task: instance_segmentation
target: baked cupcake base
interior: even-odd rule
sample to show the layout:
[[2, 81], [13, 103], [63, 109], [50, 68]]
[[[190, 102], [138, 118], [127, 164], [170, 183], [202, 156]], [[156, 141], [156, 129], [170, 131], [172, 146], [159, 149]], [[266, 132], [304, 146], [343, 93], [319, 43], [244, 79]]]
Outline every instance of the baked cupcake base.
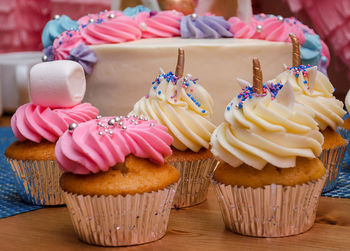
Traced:
[[47, 142], [39, 143], [39, 144], [32, 142], [20, 142], [16, 141], [6, 150], [5, 154], [15, 174], [17, 190], [24, 201], [38, 205], [64, 205], [63, 193], [59, 184], [59, 180], [62, 172], [58, 167], [58, 165], [55, 159], [54, 152], [55, 143]]
[[210, 183], [210, 177], [217, 164], [217, 160], [213, 156], [210, 150], [205, 149], [201, 149], [198, 153], [193, 152], [189, 150], [183, 152], [175, 149], [173, 149], [173, 155], [168, 158], [169, 163], [175, 167], [179, 171], [180, 175], [180, 179], [176, 194], [175, 195], [173, 205], [174, 208], [181, 208], [193, 206], [199, 204], [207, 199], [208, 190]]
[[[316, 215], [316, 211], [320, 195], [327, 176], [327, 174], [323, 174], [320, 178], [300, 184], [294, 185], [283, 185], [271, 184], [256, 188], [240, 185], [226, 185], [215, 180], [213, 175], [211, 180], [219, 203], [223, 218], [224, 223], [227, 229], [239, 234], [258, 237], [280, 237], [294, 235], [302, 233], [311, 228], [314, 223]], [[280, 176], [278, 174], [274, 178]]]
[[345, 152], [349, 142], [336, 132], [331, 129], [327, 128], [323, 133], [325, 139], [325, 143], [322, 147], [323, 149], [321, 154], [319, 158], [323, 162], [325, 167], [328, 172], [328, 176], [326, 180], [323, 192], [327, 192], [332, 190], [336, 187], [338, 175], [341, 170], [341, 167]]
[[166, 232], [173, 199], [177, 186], [177, 182], [161, 190], [142, 194], [109, 196], [99, 195], [101, 196], [81, 195], [64, 192], [65, 199], [75, 231], [80, 239], [86, 243], [104, 246], [123, 246], [136, 245], [154, 241], [163, 237]]

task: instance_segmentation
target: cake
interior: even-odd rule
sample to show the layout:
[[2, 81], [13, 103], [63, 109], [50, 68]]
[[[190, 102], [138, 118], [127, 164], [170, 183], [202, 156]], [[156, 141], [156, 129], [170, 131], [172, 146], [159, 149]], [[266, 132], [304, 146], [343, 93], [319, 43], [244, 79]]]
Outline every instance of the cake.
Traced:
[[220, 160], [212, 179], [215, 190], [220, 206], [226, 228], [234, 232], [245, 235], [261, 237], [280, 237], [298, 234], [306, 231], [311, 228], [315, 220], [318, 201], [326, 178], [326, 172], [322, 162], [317, 158], [322, 150], [323, 137], [319, 130], [313, 113], [306, 109], [301, 104], [295, 103], [293, 90], [291, 85], [288, 81], [284, 86], [270, 82], [262, 84], [262, 76], [259, 61], [254, 58], [253, 65], [253, 87], [246, 81], [239, 80], [243, 90], [228, 104], [224, 115], [225, 119], [212, 134], [211, 142], [213, 154]]
[[79, 239], [90, 244], [105, 246], [124, 246], [140, 244], [157, 240], [163, 237], [166, 232], [172, 202], [179, 178], [179, 173], [174, 167], [165, 161], [165, 157], [172, 153], [170, 146], [173, 140], [166, 127], [158, 124], [153, 120], [147, 120], [135, 116], [99, 117], [95, 119], [78, 125], [75, 129], [64, 133], [57, 142], [55, 152], [59, 166], [65, 173], [61, 177], [60, 183], [64, 192], [64, 196], [74, 227]]
[[209, 185], [209, 177], [215, 166], [216, 162], [209, 149], [209, 143], [211, 135], [216, 126], [210, 121], [213, 114], [213, 101], [210, 95], [200, 83], [198, 79], [187, 73], [183, 78], [184, 64], [184, 50], [180, 48], [178, 54], [178, 60], [175, 72], [170, 71], [166, 74], [161, 68], [161, 73], [152, 83], [149, 93], [136, 102], [130, 115], [134, 114], [158, 121], [161, 124], [167, 127], [174, 140], [172, 144], [174, 154], [168, 157], [168, 161], [178, 169], [181, 175], [181, 179], [174, 201], [174, 206], [177, 208], [192, 206], [202, 202], [206, 199]]
[[317, 66], [301, 65], [300, 58], [300, 52], [298, 39], [291, 34], [291, 38], [293, 42], [293, 66], [289, 68], [284, 72], [279, 74], [274, 81], [283, 84], [288, 80], [291, 84], [295, 94], [295, 98], [297, 102], [304, 105], [306, 109], [312, 110], [315, 114], [315, 119], [324, 137], [324, 142], [322, 146], [323, 151], [320, 157], [329, 173], [329, 176], [325, 186], [325, 191], [332, 190], [335, 186], [340, 167], [348, 142], [336, 132], [337, 128], [343, 124], [343, 117], [346, 113], [343, 109], [344, 104], [333, 96], [334, 88], [326, 75], [317, 70]]
[[85, 78], [83, 68], [76, 62], [65, 60], [56, 61], [37, 64], [31, 69], [30, 76], [30, 90], [32, 102], [19, 107], [11, 119], [11, 126], [14, 134], [18, 140], [11, 144], [5, 151], [5, 155], [11, 166], [16, 176], [17, 186], [21, 196], [25, 201], [35, 204], [42, 205], [57, 205], [64, 204], [63, 198], [59, 184], [59, 179], [62, 172], [58, 169], [54, 151], [57, 140], [68, 128], [74, 126], [74, 123], [84, 122], [95, 118], [98, 114], [98, 109], [87, 103], [81, 103], [85, 92]]
[[265, 76], [271, 79], [279, 73], [281, 66], [291, 61], [289, 33], [295, 33], [303, 43], [302, 50], [302, 58], [307, 63], [318, 64], [324, 68], [329, 62], [329, 55], [327, 47], [313, 31], [294, 18], [283, 18], [279, 16], [260, 14], [251, 17], [251, 21], [246, 23], [238, 18], [232, 18], [228, 20], [212, 15], [201, 16], [194, 14], [185, 16], [181, 13], [176, 11], [167, 11], [157, 12], [138, 7], [133, 11], [109, 11], [84, 16], [78, 20], [79, 26], [78, 30], [67, 30], [44, 50], [47, 60], [70, 59], [81, 63], [89, 74], [87, 78], [87, 87], [86, 100], [96, 105], [100, 110], [102, 114], [125, 113], [129, 111], [142, 93], [142, 87], [154, 79], [153, 73], [157, 71], [160, 64], [165, 68], [171, 67], [178, 48], [184, 48], [188, 56], [188, 71], [201, 78], [204, 82], [208, 83], [208, 88], [216, 102], [214, 117], [215, 122], [222, 121], [221, 112], [232, 95], [240, 90], [232, 87], [231, 80], [237, 77], [248, 78], [250, 74], [247, 67], [254, 56], [258, 56], [265, 70]]

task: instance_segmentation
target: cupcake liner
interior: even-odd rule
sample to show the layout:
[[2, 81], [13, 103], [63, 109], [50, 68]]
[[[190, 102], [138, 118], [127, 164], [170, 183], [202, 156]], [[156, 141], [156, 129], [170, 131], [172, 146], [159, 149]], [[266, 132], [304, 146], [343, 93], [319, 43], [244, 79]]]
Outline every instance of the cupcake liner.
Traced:
[[79, 239], [87, 243], [104, 246], [123, 246], [136, 245], [154, 241], [163, 237], [166, 232], [172, 203], [177, 186], [177, 182], [162, 190], [155, 192], [122, 196], [123, 195], [113, 196], [97, 196], [81, 195], [70, 193], [64, 191], [64, 196], [75, 231]]
[[[342, 127], [338, 127], [337, 129], [337, 133], [338, 133], [345, 139], [349, 141], [350, 141], [350, 130], [348, 130]], [[350, 163], [350, 148], [349, 143], [346, 148], [343, 160], [343, 163], [345, 163], [345, 165], [349, 165]]]
[[267, 185], [262, 188], [247, 188], [222, 184], [212, 179], [213, 186], [218, 200], [226, 228], [234, 232], [244, 235], [259, 237], [281, 237], [299, 234], [306, 231], [311, 228], [314, 223], [316, 215], [316, 211], [322, 189], [327, 176], [325, 174], [322, 178], [301, 185], [291, 186], [276, 185], [276, 184]]
[[196, 205], [206, 200], [210, 183], [210, 177], [213, 171], [217, 164], [217, 160], [213, 158], [207, 159], [194, 161], [176, 162], [168, 162], [172, 165], [179, 171], [180, 175], [180, 179], [178, 187], [174, 198], [173, 207], [176, 208], [182, 208]]
[[328, 176], [324, 187], [323, 192], [327, 192], [332, 190], [336, 187], [337, 179], [338, 175], [340, 171], [343, 159], [348, 143], [348, 140], [345, 144], [337, 147], [326, 150], [323, 150], [319, 158], [323, 163], [325, 167], [328, 172]]
[[24, 201], [37, 205], [64, 205], [63, 193], [60, 187], [59, 182], [60, 177], [63, 172], [58, 168], [58, 163], [54, 160], [40, 160], [36, 161], [30, 160], [24, 160], [7, 159], [11, 165], [12, 169], [15, 173], [17, 190]]

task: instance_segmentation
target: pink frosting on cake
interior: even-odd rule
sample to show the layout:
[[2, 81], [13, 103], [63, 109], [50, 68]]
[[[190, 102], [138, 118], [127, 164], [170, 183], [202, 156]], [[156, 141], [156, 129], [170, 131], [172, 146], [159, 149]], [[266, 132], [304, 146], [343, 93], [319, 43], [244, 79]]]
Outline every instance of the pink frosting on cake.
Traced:
[[87, 45], [93, 45], [113, 43], [120, 43], [129, 41], [133, 41], [141, 38], [141, 31], [137, 22], [132, 18], [121, 14], [112, 18], [107, 18], [102, 21], [103, 25], [99, 23], [92, 23], [85, 26], [81, 26], [80, 29], [81, 35]]
[[138, 157], [148, 159], [155, 163], [160, 164], [164, 164], [164, 157], [172, 153], [170, 146], [173, 140], [165, 126], [157, 124], [157, 121], [147, 121], [146, 119], [133, 117], [104, 117], [79, 124], [77, 128], [73, 131], [67, 131], [61, 136], [56, 145], [55, 154], [60, 167], [63, 171], [78, 174], [84, 174], [97, 173], [102, 171], [106, 171], [115, 164], [124, 162], [127, 155], [132, 154]]
[[252, 18], [249, 24], [246, 23], [239, 18], [237, 17], [230, 17], [228, 21], [231, 25], [230, 31], [234, 36], [236, 38], [256, 39], [260, 39], [260, 34], [257, 30], [257, 27], [260, 23], [256, 19]]
[[263, 28], [261, 32], [261, 37], [266, 40], [271, 41], [287, 42], [291, 42], [289, 35], [291, 33], [295, 34], [295, 35], [298, 39], [300, 44], [303, 44], [305, 42], [305, 38], [302, 30], [299, 29], [298, 26], [291, 24], [293, 23], [278, 20], [278, 18], [276, 17], [267, 17], [263, 22]]
[[169, 37], [180, 36], [180, 21], [183, 13], [174, 10], [170, 11], [164, 11], [160, 12], [153, 16], [150, 16], [147, 12], [142, 12], [135, 17], [135, 20], [140, 23], [140, 28], [142, 31], [142, 38], [164, 38]]
[[55, 39], [53, 45], [54, 56], [54, 60], [62, 60], [67, 59], [70, 54], [70, 50], [74, 49], [78, 44], [83, 43], [83, 39], [81, 35], [80, 31], [66, 31], [61, 34], [59, 38]]
[[105, 11], [94, 14], [89, 14], [80, 18], [79, 18], [77, 22], [81, 25], [89, 24], [90, 19], [93, 19], [95, 23], [98, 20], [96, 19], [101, 19], [106, 20], [110, 15], [114, 15], [115, 17], [123, 15], [124, 14], [120, 11], [116, 11], [113, 10], [109, 11]]
[[59, 137], [66, 131], [69, 125], [74, 122], [77, 123], [84, 122], [95, 118], [98, 114], [98, 109], [87, 103], [79, 104], [70, 108], [65, 108], [53, 109], [49, 107], [45, 107], [28, 103], [19, 107], [11, 119], [11, 126], [14, 134], [19, 141], [29, 140], [38, 143], [40, 143], [42, 139], [52, 142], [56, 142]]

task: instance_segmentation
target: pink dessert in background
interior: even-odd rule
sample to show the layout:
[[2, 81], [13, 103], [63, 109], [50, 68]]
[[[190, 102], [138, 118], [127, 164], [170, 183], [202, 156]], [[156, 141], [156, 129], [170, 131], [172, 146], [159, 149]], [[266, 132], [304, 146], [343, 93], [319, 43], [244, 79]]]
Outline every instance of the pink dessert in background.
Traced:
[[170, 11], [163, 11], [156, 14], [152, 16], [147, 13], [143, 12], [138, 15], [134, 18], [140, 22], [140, 28], [142, 31], [142, 38], [154, 38], [158, 37], [163, 38], [169, 37], [180, 36], [180, 21], [183, 16], [183, 13], [174, 10]]
[[70, 51], [79, 45], [79, 44], [84, 43], [84, 41], [82, 37], [81, 32], [77, 30], [78, 31], [67, 31], [62, 33], [60, 37], [54, 40], [53, 47], [54, 60], [62, 60], [67, 59], [70, 54]]
[[260, 22], [253, 18], [251, 20], [249, 24], [246, 23], [239, 18], [237, 17], [232, 17], [228, 19], [228, 21], [231, 25], [230, 31], [234, 36], [235, 38], [254, 39], [259, 39], [261, 36], [259, 31], [258, 33], [258, 25], [261, 25]]
[[53, 109], [49, 107], [45, 107], [29, 103], [23, 105], [17, 109], [16, 113], [11, 117], [11, 127], [14, 134], [19, 141], [29, 140], [38, 143], [44, 139], [51, 142], [55, 142], [67, 129], [69, 125], [74, 122], [77, 123], [84, 122], [95, 118], [98, 114], [98, 109], [87, 103], [79, 104], [70, 108], [61, 108]]
[[56, 145], [55, 154], [60, 167], [63, 171], [78, 174], [84, 174], [97, 173], [102, 171], [106, 171], [115, 164], [124, 162], [126, 156], [132, 154], [138, 157], [148, 159], [153, 162], [159, 164], [164, 164], [164, 157], [172, 154], [170, 146], [173, 140], [166, 127], [157, 123], [156, 121], [149, 121], [143, 117], [131, 116], [119, 117], [102, 117], [80, 124], [72, 131], [66, 131], [59, 139]]
[[[141, 31], [138, 26], [138, 24], [133, 18], [123, 15], [119, 15], [112, 18], [104, 17], [104, 19], [99, 19], [95, 20], [95, 23], [90, 23], [86, 25], [81, 26], [80, 29], [81, 36], [85, 42], [86, 45], [95, 45], [113, 43], [120, 43], [124, 42], [137, 40], [141, 38]], [[103, 25], [97, 20], [101, 20], [100, 22], [103, 22]]]

